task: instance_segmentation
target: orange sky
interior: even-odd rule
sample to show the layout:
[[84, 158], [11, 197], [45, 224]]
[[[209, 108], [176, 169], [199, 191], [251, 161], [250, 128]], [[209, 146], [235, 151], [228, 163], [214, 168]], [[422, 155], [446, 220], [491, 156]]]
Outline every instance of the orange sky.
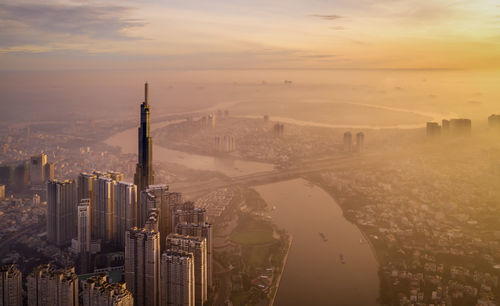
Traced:
[[138, 0], [116, 1], [83, 1], [51, 0], [45, 1], [7, 0], [0, 3], [0, 70], [82, 69], [259, 69], [276, 68], [280, 69], [303, 68], [336, 69], [500, 69], [500, 6], [497, 1], [484, 0], [464, 1], [424, 0], [345, 0], [338, 1], [300, 0], [216, 0], [212, 1], [196, 0], [142, 1]]

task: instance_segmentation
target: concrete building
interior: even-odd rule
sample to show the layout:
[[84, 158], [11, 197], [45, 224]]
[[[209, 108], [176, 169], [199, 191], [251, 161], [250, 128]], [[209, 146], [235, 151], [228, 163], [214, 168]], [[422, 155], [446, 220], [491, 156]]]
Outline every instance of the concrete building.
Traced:
[[201, 306], [206, 302], [207, 298], [207, 243], [205, 238], [195, 237], [176, 234], [169, 234], [166, 240], [166, 247], [168, 251], [182, 251], [194, 254], [195, 284], [195, 305]]
[[213, 238], [212, 225], [208, 223], [202, 222], [204, 223], [183, 223], [177, 224], [175, 232], [180, 235], [200, 237], [201, 238], [205, 238], [207, 243], [207, 283], [208, 287], [213, 287]]
[[450, 121], [445, 119], [442, 120], [441, 128], [441, 132], [444, 136], [445, 135], [449, 134], [450, 130]]
[[131, 228], [137, 226], [136, 217], [137, 219], [137, 186], [131, 183], [123, 182], [118, 182], [114, 184], [113, 215], [114, 219], [113, 228], [114, 243], [122, 247], [125, 247], [125, 232]]
[[426, 127], [426, 133], [427, 137], [437, 137], [441, 135], [441, 126], [436, 122], [427, 122]]
[[32, 156], [30, 159], [30, 163], [29, 170], [30, 180], [32, 185], [40, 185], [44, 183], [45, 181], [45, 167], [47, 163], [47, 155], [42, 153], [41, 154]]
[[1, 184], [0, 185], [0, 200], [4, 200], [5, 198], [5, 185]]
[[63, 246], [71, 243], [71, 239], [77, 235], [77, 211], [76, 188], [76, 183], [72, 180], [58, 181], [60, 180], [52, 180], [47, 182], [47, 235], [48, 241], [59, 246]]
[[92, 231], [93, 239], [101, 239], [105, 243], [111, 242], [113, 238], [113, 209], [114, 189], [115, 181], [108, 177], [104, 176], [100, 176], [93, 181], [93, 187], [92, 191], [93, 195], [93, 212], [92, 221], [93, 227]]
[[[78, 189], [78, 195], [77, 199], [79, 203], [82, 199], [93, 199], [93, 181], [98, 177], [94, 174], [84, 173], [80, 173], [77, 179]], [[91, 206], [92, 208], [92, 203]]]
[[352, 152], [352, 135], [350, 131], [344, 133], [344, 138], [343, 142], [344, 146], [344, 151], [347, 152]]
[[139, 229], [135, 227], [126, 232], [125, 247], [125, 278], [127, 289], [134, 295], [134, 304], [137, 306], [160, 306], [160, 236], [157, 231], [145, 229]]
[[83, 306], [134, 306], [134, 300], [132, 294], [126, 289], [126, 285], [123, 283], [118, 283], [110, 284], [106, 275], [104, 274], [94, 276], [82, 282], [82, 296]]
[[364, 142], [365, 136], [363, 132], [358, 132], [356, 135], [356, 149], [358, 152], [362, 152], [364, 149]]
[[195, 306], [195, 291], [194, 258], [192, 253], [180, 251], [174, 251], [168, 250], [162, 254], [161, 261], [161, 306]]
[[78, 243], [78, 253], [90, 253], [91, 239], [91, 224], [90, 203], [90, 199], [82, 199], [78, 206], [78, 231], [77, 235]]
[[207, 214], [205, 208], [198, 208], [194, 207], [194, 203], [185, 203], [189, 205], [184, 205], [184, 207], [181, 207], [173, 212], [172, 219], [172, 228], [171, 232], [175, 232], [175, 228], [177, 224], [184, 223], [205, 223], [207, 220]]
[[19, 306], [23, 305], [22, 296], [22, 273], [13, 265], [6, 265], [0, 267], [0, 273], [1, 277], [0, 282], [0, 306]]
[[53, 163], [46, 162], [44, 169], [44, 177], [45, 181], [49, 180], [53, 180], [55, 177], [55, 167]]
[[[159, 230], [161, 237], [165, 237], [173, 231], [174, 227], [172, 224], [172, 211], [176, 209], [182, 202], [182, 193], [170, 192], [168, 186], [163, 184], [151, 185], [145, 190], [141, 192], [138, 214], [137, 227], [144, 227], [149, 215], [150, 210], [157, 209], [158, 213]], [[161, 250], [165, 250], [165, 240], [162, 238], [161, 245]]]
[[72, 268], [57, 270], [48, 264], [37, 266], [27, 278], [28, 302], [28, 306], [75, 306], [79, 305], [78, 294], [78, 278], [73, 267]]
[[453, 136], [454, 135], [466, 136], [471, 134], [471, 120], [469, 119], [465, 119], [461, 118], [459, 119], [451, 119], [450, 122], [450, 132]]
[[489, 116], [488, 119], [488, 125], [490, 129], [495, 130], [500, 130], [500, 115], [492, 114], [494, 115]]

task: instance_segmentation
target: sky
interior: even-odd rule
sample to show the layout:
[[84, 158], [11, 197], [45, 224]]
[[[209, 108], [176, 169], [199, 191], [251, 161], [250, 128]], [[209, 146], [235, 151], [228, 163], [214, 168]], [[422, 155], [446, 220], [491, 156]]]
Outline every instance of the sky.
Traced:
[[406, 70], [477, 69], [498, 70], [500, 66], [500, 5], [498, 1], [482, 0], [281, 0], [111, 0], [107, 1], [79, 0], [3, 0], [0, 4], [0, 70], [9, 71], [53, 70], [73, 70], [170, 69], [174, 70], [233, 69], [343, 69]]

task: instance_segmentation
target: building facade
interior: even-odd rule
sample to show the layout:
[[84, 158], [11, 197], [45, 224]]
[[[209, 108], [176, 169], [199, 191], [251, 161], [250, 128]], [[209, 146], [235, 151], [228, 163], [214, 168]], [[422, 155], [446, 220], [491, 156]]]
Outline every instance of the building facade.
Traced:
[[23, 304], [22, 297], [22, 273], [13, 265], [7, 265], [0, 267], [0, 273], [1, 277], [0, 282], [0, 305], [5, 306], [20, 306]]
[[137, 186], [131, 183], [123, 182], [118, 182], [114, 185], [113, 214], [114, 221], [113, 224], [113, 229], [114, 243], [122, 247], [125, 247], [125, 232], [129, 229], [136, 226], [137, 210]]
[[162, 254], [161, 263], [161, 306], [195, 306], [195, 286], [194, 263], [194, 258], [192, 253], [180, 251], [172, 251], [168, 250]]
[[36, 267], [27, 278], [28, 302], [29, 306], [79, 306], [78, 291], [78, 278], [75, 272], [74, 268], [63, 269], [57, 270], [48, 264]]
[[48, 241], [59, 246], [63, 246], [71, 243], [72, 238], [76, 237], [77, 231], [77, 211], [76, 188], [76, 183], [72, 180], [58, 181], [60, 180], [50, 180], [47, 184], [47, 235]]

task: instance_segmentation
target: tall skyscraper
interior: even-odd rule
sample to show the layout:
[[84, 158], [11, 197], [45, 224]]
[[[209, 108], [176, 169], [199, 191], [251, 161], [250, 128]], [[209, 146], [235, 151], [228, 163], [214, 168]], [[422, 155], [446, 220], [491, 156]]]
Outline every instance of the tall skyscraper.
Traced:
[[78, 278], [73, 267], [71, 268], [56, 270], [48, 264], [37, 266], [27, 278], [28, 300], [28, 306], [79, 306], [78, 293]]
[[137, 206], [137, 188], [135, 184], [124, 182], [119, 182], [114, 185], [114, 202], [113, 211], [114, 219], [113, 230], [114, 242], [118, 245], [124, 247], [125, 245], [125, 232], [129, 229], [136, 226]]
[[500, 131], [500, 115], [492, 114], [492, 115], [488, 117], [488, 124], [490, 129], [498, 131], [499, 129]]
[[79, 253], [90, 253], [91, 237], [91, 224], [90, 203], [90, 199], [82, 199], [78, 206], [78, 232], [77, 236], [78, 242], [78, 249]]
[[132, 295], [125, 287], [125, 283], [118, 283], [110, 284], [105, 274], [100, 275], [96, 275], [82, 282], [82, 294], [83, 306], [134, 306], [134, 300]]
[[213, 240], [212, 225], [208, 223], [180, 223], [176, 225], [176, 233], [182, 235], [193, 236], [203, 238], [205, 238], [207, 243], [207, 283], [210, 288], [213, 284]]
[[161, 306], [176, 306], [180, 305], [185, 306], [195, 306], [195, 286], [194, 263], [193, 254], [188, 252], [168, 250], [162, 254], [161, 263]]
[[104, 176], [100, 176], [93, 181], [93, 214], [92, 219], [93, 229], [92, 231], [93, 239], [100, 239], [104, 242], [111, 242], [113, 238], [113, 197], [115, 181], [108, 177]]
[[0, 273], [1, 277], [0, 282], [0, 306], [22, 306], [22, 275], [20, 271], [13, 265], [6, 265], [1, 267], [0, 268]]
[[[159, 230], [161, 237], [165, 237], [173, 231], [173, 226], [171, 225], [172, 219], [172, 211], [178, 205], [182, 203], [182, 193], [170, 192], [168, 186], [163, 184], [151, 185], [145, 190], [141, 192], [138, 219], [137, 223], [139, 227], [144, 227], [151, 209], [155, 209], [159, 210], [158, 223], [159, 221]], [[161, 238], [161, 251], [165, 250], [165, 240]]]
[[160, 236], [158, 232], [154, 230], [144, 229], [139, 229], [135, 227], [126, 231], [125, 246], [125, 278], [127, 289], [134, 295], [134, 304], [137, 306], [158, 306], [160, 302]]
[[34, 185], [40, 185], [44, 183], [45, 179], [45, 167], [47, 163], [47, 155], [42, 153], [41, 154], [32, 156], [30, 159], [30, 165], [29, 169], [31, 184]]
[[195, 283], [195, 305], [203, 306], [207, 299], [207, 246], [206, 239], [204, 238], [174, 234], [169, 234], [166, 240], [166, 247], [168, 251], [182, 251], [191, 253], [194, 255]]
[[427, 137], [436, 137], [441, 135], [441, 126], [436, 122], [427, 122], [426, 127], [426, 133]]
[[76, 185], [75, 181], [71, 180], [60, 181], [56, 180], [52, 180], [47, 183], [47, 237], [50, 242], [60, 246], [66, 245], [71, 243], [71, 239], [75, 237], [77, 233], [77, 210], [76, 189]]
[[461, 119], [451, 119], [450, 122], [450, 130], [452, 135], [457, 135], [466, 136], [471, 134], [472, 125], [471, 124], [471, 120], [469, 119], [459, 118]]
[[343, 139], [344, 147], [344, 151], [347, 152], [352, 152], [352, 135], [350, 131], [344, 133], [344, 141]]
[[134, 178], [134, 183], [137, 185], [138, 191], [142, 191], [154, 183], [154, 179], [152, 155], [152, 139], [150, 133], [150, 106], [148, 102], [148, 83], [145, 83], [145, 101], [141, 104], [140, 111], [141, 109], [140, 118], [140, 126], [138, 130], [138, 161]]

